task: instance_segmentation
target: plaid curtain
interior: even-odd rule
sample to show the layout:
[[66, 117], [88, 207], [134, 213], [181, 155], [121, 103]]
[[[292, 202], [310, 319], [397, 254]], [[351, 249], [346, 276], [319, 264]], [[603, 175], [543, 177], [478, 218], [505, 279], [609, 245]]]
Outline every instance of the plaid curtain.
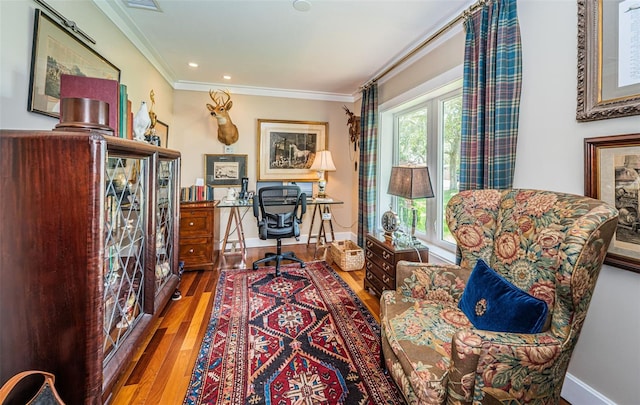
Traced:
[[362, 91], [361, 124], [360, 159], [359, 170], [359, 195], [358, 218], [358, 246], [364, 246], [365, 234], [375, 231], [376, 175], [377, 152], [378, 136], [378, 92], [377, 83], [373, 83]]
[[465, 21], [466, 37], [464, 63], [462, 126], [461, 139], [460, 190], [492, 188], [503, 189], [512, 187], [515, 163], [522, 73], [521, 64], [521, 43], [519, 26], [517, 16], [516, 0], [495, 0], [472, 13]]

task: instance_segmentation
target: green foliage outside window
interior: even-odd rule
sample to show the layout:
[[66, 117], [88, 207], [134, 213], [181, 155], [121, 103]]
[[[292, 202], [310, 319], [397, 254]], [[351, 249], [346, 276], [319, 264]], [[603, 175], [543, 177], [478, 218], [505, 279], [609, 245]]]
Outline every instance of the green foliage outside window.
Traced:
[[[437, 142], [443, 143], [441, 149], [443, 154], [441, 158], [442, 164], [437, 170], [441, 172], [441, 184], [437, 184], [438, 173], [431, 173], [435, 197], [440, 199], [444, 208], [451, 197], [459, 191], [459, 164], [462, 98], [460, 94], [440, 101], [438, 122], [442, 136]], [[398, 151], [398, 164], [426, 164], [429, 149], [428, 140], [429, 123], [428, 118], [428, 107], [422, 107], [397, 115]], [[411, 200], [397, 198], [397, 210], [402, 224], [406, 227], [406, 231], [410, 231], [412, 218], [411, 213]], [[416, 229], [423, 232], [426, 230], [426, 222], [434, 220], [427, 217], [426, 199], [420, 199], [413, 202], [416, 209], [417, 221]], [[445, 241], [454, 242], [445, 220], [443, 209], [441, 213], [441, 220], [443, 224], [443, 232], [439, 237]]]

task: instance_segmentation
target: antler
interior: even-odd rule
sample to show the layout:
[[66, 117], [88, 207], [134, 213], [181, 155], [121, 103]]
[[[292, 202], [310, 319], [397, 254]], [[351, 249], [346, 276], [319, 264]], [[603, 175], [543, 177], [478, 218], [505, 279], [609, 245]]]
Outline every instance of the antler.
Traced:
[[[210, 97], [216, 105], [216, 106], [225, 105], [231, 98], [230, 94], [228, 90], [223, 90], [222, 92], [223, 94], [218, 97], [218, 91], [209, 90], [209, 93]], [[226, 99], [222, 99], [223, 96], [226, 96]]]

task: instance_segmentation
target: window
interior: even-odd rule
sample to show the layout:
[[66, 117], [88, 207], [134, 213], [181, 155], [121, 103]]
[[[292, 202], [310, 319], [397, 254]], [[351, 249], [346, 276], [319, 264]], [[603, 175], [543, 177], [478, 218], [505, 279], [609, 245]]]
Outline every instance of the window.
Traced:
[[[449, 85], [382, 112], [381, 117], [383, 136], [388, 140], [381, 143], [382, 151], [390, 147], [394, 151], [391, 158], [381, 155], [381, 181], [384, 182], [384, 173], [389, 172], [392, 165], [407, 164], [428, 164], [435, 198], [414, 200], [413, 204], [417, 214], [416, 236], [432, 244], [453, 252], [455, 242], [450, 233], [445, 220], [445, 209], [450, 197], [459, 191], [459, 163], [462, 99], [461, 80]], [[411, 232], [411, 208], [412, 200], [388, 196], [407, 232]], [[392, 137], [388, 137], [390, 132], [394, 133]]]

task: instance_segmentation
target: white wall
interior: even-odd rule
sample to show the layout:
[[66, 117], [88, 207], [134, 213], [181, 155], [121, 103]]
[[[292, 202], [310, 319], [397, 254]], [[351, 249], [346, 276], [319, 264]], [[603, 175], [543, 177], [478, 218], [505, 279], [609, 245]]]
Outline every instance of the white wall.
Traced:
[[[640, 116], [581, 123], [575, 121], [577, 76], [577, 3], [571, 0], [544, 1], [540, 0], [521, 0], [518, 5], [523, 47], [523, 81], [518, 150], [514, 186], [519, 187], [546, 189], [580, 194], [584, 193], [583, 138], [640, 132]], [[602, 270], [582, 333], [569, 367], [569, 373], [617, 404], [639, 404], [638, 385], [640, 376], [640, 275], [605, 265]]]

